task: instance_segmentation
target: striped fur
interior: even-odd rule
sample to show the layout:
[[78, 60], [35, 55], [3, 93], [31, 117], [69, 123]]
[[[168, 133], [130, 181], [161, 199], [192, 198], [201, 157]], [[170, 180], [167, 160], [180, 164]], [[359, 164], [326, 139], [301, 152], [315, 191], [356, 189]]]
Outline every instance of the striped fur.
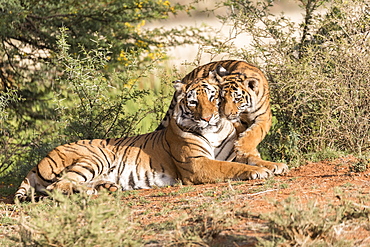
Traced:
[[85, 186], [88, 193], [96, 193], [95, 188], [101, 186], [118, 189], [126, 190], [148, 188], [155, 186], [163, 186], [172, 185], [180, 181], [184, 184], [195, 184], [215, 182], [227, 179], [246, 179], [265, 178], [271, 175], [271, 171], [262, 167], [251, 166], [240, 163], [230, 162], [235, 156], [233, 148], [237, 136], [233, 124], [219, 115], [219, 84], [216, 80], [217, 75], [214, 71], [205, 78], [198, 78], [186, 84], [175, 82], [178, 102], [173, 109], [174, 111], [167, 127], [161, 130], [142, 135], [125, 138], [85, 140], [63, 145], [54, 149], [31, 170], [21, 184], [15, 195], [15, 200], [23, 201], [28, 200], [33, 189], [40, 194], [46, 191], [57, 190], [67, 194], [79, 189], [81, 185]]
[[283, 163], [279, 163], [262, 160], [256, 146], [263, 140], [271, 126], [271, 121], [272, 117], [270, 108], [269, 99], [268, 88], [259, 86], [260, 82], [257, 78], [249, 77], [242, 73], [231, 73], [219, 72], [222, 76], [221, 92], [222, 98], [220, 111], [229, 121], [233, 122], [239, 136], [239, 138], [235, 143], [235, 149], [237, 153], [235, 161], [265, 167], [271, 170], [275, 174], [280, 174], [288, 171], [288, 166]]
[[[272, 170], [275, 174], [279, 174], [288, 170], [287, 164], [266, 161], [262, 160], [257, 149], [258, 144], [262, 141], [270, 129], [272, 122], [270, 103], [269, 86], [266, 78], [260, 69], [243, 61], [231, 60], [221, 60], [223, 61], [212, 62], [202, 66], [198, 67], [184, 77], [181, 81], [186, 84], [198, 77], [203, 77], [211, 71], [217, 70], [223, 81], [222, 84], [221, 114], [234, 123], [239, 135], [239, 137], [235, 144], [235, 150], [237, 154], [236, 161], [248, 164], [267, 167]], [[173, 108], [177, 101], [178, 94], [175, 92], [168, 111], [165, 117], [157, 128], [159, 130], [166, 127], [173, 112]]]
[[[259, 87], [264, 88], [263, 93], [269, 96], [269, 90], [268, 83], [264, 75], [261, 70], [254, 66], [248, 63], [243, 61], [233, 60], [222, 60], [213, 62], [200, 66], [196, 68], [185, 76], [181, 81], [182, 83], [186, 84], [192, 81], [197, 78], [201, 78], [205, 77], [212, 71], [214, 71], [221, 66], [229, 73], [234, 74], [243, 74], [247, 77], [256, 79], [260, 81]], [[169, 124], [169, 120], [173, 113], [174, 106], [176, 105], [179, 93], [175, 92], [166, 115], [159, 125], [156, 130], [164, 129]], [[268, 131], [271, 125], [271, 118], [270, 120], [270, 124], [267, 130]]]

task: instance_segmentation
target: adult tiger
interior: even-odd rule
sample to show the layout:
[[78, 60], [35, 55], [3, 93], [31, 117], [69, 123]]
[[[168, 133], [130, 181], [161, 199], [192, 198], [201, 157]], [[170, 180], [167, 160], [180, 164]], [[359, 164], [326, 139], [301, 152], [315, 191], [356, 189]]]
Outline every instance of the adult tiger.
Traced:
[[83, 140], [60, 146], [54, 149], [31, 170], [23, 181], [15, 195], [15, 200], [26, 201], [32, 188], [41, 193], [55, 189], [67, 193], [72, 193], [81, 184], [91, 188], [90, 193], [95, 193], [95, 188], [101, 185], [126, 190], [172, 185], [180, 181], [184, 184], [195, 184], [215, 182], [227, 179], [248, 179], [265, 178], [272, 174], [268, 168], [247, 165], [240, 163], [225, 161], [234, 159], [233, 145], [236, 138], [236, 132], [232, 123], [219, 115], [219, 84], [216, 80], [217, 74], [213, 71], [207, 78], [197, 78], [186, 84], [175, 82], [178, 102], [173, 109], [173, 113], [167, 128], [147, 134], [125, 138], [109, 139]]
[[[222, 76], [222, 100], [221, 113], [228, 119], [233, 122], [238, 131], [239, 137], [235, 143], [236, 161], [252, 165], [267, 167], [276, 174], [282, 173], [288, 170], [287, 165], [283, 163], [277, 163], [262, 160], [257, 149], [258, 144], [262, 141], [270, 129], [272, 124], [272, 117], [270, 105], [269, 85], [265, 76], [257, 67], [243, 61], [231, 60], [223, 60], [206, 64], [198, 67], [185, 76], [181, 81], [184, 84], [191, 82], [198, 77], [202, 77], [211, 71], [217, 70], [219, 75]], [[166, 127], [173, 112], [173, 108], [177, 101], [178, 93], [175, 92], [168, 111], [165, 117], [157, 128], [159, 130]]]

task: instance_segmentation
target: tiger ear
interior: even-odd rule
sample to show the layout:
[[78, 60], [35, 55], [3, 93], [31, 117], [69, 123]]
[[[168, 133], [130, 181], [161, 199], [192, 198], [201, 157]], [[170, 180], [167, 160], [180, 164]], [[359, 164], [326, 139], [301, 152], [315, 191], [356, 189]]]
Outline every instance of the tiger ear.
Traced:
[[218, 75], [216, 71], [210, 71], [208, 75], [208, 79], [211, 81], [216, 82], [218, 78]]
[[257, 79], [253, 78], [248, 78], [244, 83], [245, 85], [257, 93], [258, 92], [258, 88], [259, 82]]
[[[225, 71], [226, 72], [227, 72], [222, 66], [218, 66], [218, 68], [216, 70], [212, 71], [209, 72], [209, 74], [208, 78], [212, 81], [220, 83], [224, 82], [223, 81], [222, 76], [226, 75]], [[219, 71], [219, 67], [222, 71], [221, 72]]]
[[183, 90], [185, 85], [184, 82], [183, 84], [181, 80], [177, 80], [172, 82], [174, 87], [177, 92], [180, 92], [185, 91]]
[[216, 71], [217, 74], [221, 77], [225, 76], [230, 74], [225, 68], [220, 65], [218, 65], [215, 71]]

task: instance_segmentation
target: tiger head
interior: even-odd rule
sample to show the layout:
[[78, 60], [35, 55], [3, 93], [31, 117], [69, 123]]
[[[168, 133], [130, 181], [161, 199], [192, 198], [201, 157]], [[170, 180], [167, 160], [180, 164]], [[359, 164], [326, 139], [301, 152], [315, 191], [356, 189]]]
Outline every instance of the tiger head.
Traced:
[[256, 107], [258, 92], [258, 87], [259, 81], [257, 78], [249, 77], [242, 73], [228, 73], [223, 67], [219, 66], [216, 71], [218, 75], [223, 79], [220, 81], [222, 102], [220, 108], [221, 114], [229, 120], [235, 122], [239, 120], [239, 116], [241, 112], [250, 113], [256, 111]]
[[182, 129], [186, 131], [190, 131], [199, 133], [203, 133], [205, 131], [213, 131], [218, 129], [220, 120], [219, 109], [220, 100], [219, 95], [220, 89], [218, 80], [216, 79], [217, 75], [216, 71], [209, 72], [209, 76], [205, 78], [197, 78], [192, 81], [185, 84], [180, 81], [175, 81], [174, 86], [178, 94], [178, 102], [174, 112], [174, 117], [176, 120], [176, 124]]

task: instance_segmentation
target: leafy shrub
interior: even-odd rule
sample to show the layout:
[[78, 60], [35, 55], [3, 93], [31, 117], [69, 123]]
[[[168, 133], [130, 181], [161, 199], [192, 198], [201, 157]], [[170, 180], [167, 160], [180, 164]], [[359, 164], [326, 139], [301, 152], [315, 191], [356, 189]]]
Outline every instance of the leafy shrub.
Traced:
[[[81, 56], [75, 57], [70, 54], [64, 30], [63, 29], [58, 43], [61, 50], [57, 57], [59, 62], [64, 65], [65, 69], [62, 77], [58, 80], [59, 84], [55, 91], [55, 96], [57, 107], [58, 119], [64, 126], [64, 135], [68, 137], [68, 141], [79, 139], [88, 139], [113, 137], [136, 134], [142, 132], [138, 124], [146, 114], [152, 111], [152, 105], [142, 99], [157, 98], [154, 92], [143, 89], [139, 89], [139, 80], [149, 74], [154, 67], [153, 64], [148, 64], [146, 70], [140, 70], [139, 66], [132, 57], [131, 62], [125, 71], [120, 72], [110, 75], [104, 73], [104, 69], [107, 65], [109, 58], [109, 51], [101, 47], [97, 47], [93, 50], [87, 51], [81, 47]], [[141, 106], [139, 109], [130, 110], [127, 106], [131, 101]], [[159, 122], [156, 118], [154, 122]]]
[[[140, 87], [147, 77], [160, 62], [167, 58], [164, 54], [166, 47], [197, 41], [204, 31], [191, 27], [192, 37], [188, 37], [187, 28], [174, 28], [169, 30], [161, 28], [142, 28], [149, 21], [165, 19], [182, 11], [187, 12], [193, 8], [191, 5], [173, 4], [168, 1], [144, 1], [130, 0], [123, 3], [119, 1], [103, 2], [96, 0], [81, 4], [75, 1], [50, 1], [43, 3], [41, 7], [32, 1], [14, 1], [0, 0], [0, 13], [2, 21], [0, 25], [1, 56], [0, 83], [0, 108], [3, 109], [4, 98], [13, 90], [22, 101], [8, 101], [4, 112], [0, 112], [0, 123], [1, 129], [0, 142], [4, 147], [0, 152], [0, 176], [4, 176], [11, 171], [18, 175], [12, 178], [21, 176], [52, 148], [60, 144], [82, 138], [102, 138], [110, 136], [122, 136], [146, 132], [154, 128], [163, 113], [161, 109], [166, 102], [163, 98], [167, 98], [168, 91], [165, 84], [156, 91], [147, 92], [148, 87]], [[61, 27], [64, 27], [62, 38], [58, 38]], [[162, 72], [164, 78], [169, 76]]]
[[[65, 31], [62, 27], [58, 40], [59, 52], [54, 54], [56, 59], [64, 68], [56, 81], [51, 86], [49, 90], [47, 107], [51, 112], [44, 113], [47, 120], [32, 121], [30, 127], [13, 135], [13, 146], [9, 150], [9, 157], [4, 155], [4, 170], [18, 174], [14, 178], [21, 178], [43, 157], [56, 146], [82, 139], [94, 139], [120, 137], [144, 133], [153, 130], [163, 117], [166, 107], [170, 100], [172, 89], [168, 84], [173, 78], [164, 72], [159, 79], [167, 80], [158, 85], [147, 87], [140, 87], [140, 83], [150, 80], [149, 76], [157, 67], [158, 58], [148, 63], [144, 70], [135, 56], [127, 58], [130, 63], [123, 72], [119, 70], [114, 73], [108, 73], [108, 64], [111, 52], [96, 42], [97, 47], [89, 51], [82, 47], [79, 53], [71, 54]], [[28, 146], [19, 147], [19, 140], [23, 137]], [[33, 128], [38, 129], [37, 139], [35, 138]], [[9, 135], [15, 132], [15, 128], [8, 131]], [[32, 139], [31, 144], [27, 143], [28, 138]], [[14, 152], [18, 146], [19, 153]], [[153, 84], [159, 84], [157, 79]], [[39, 106], [34, 111], [39, 112]], [[10, 122], [4, 122], [8, 127]]]

